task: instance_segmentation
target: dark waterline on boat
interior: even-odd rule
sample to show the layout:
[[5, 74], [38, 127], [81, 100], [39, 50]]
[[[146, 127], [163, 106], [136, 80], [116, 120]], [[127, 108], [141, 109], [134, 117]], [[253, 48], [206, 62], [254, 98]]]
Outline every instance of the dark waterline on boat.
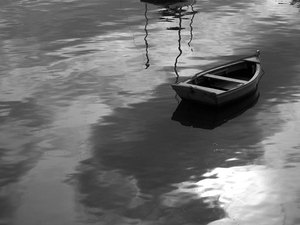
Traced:
[[[231, 1], [138, 1], [134, 0], [47, 1], [16, 0], [0, 2], [0, 145], [0, 224], [37, 224], [121, 224], [174, 225], [190, 224], [271, 224], [299, 224], [300, 150], [299, 134], [300, 84], [299, 46], [300, 26], [298, 2], [278, 1], [272, 0], [243, 2]], [[181, 102], [169, 85], [192, 76], [197, 72], [253, 53], [257, 49], [261, 49], [261, 59], [265, 74], [259, 85], [258, 93], [233, 106], [217, 111]]]

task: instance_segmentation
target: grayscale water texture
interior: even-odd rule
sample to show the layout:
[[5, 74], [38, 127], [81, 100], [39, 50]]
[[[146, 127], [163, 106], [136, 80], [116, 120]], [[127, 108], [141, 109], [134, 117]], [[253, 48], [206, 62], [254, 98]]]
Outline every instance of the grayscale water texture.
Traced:
[[[282, 0], [251, 0], [247, 1], [227, 0], [154, 1], [144, 2], [136, 0], [0, 0], [0, 225], [229, 225], [300, 225], [300, 18], [299, 3]], [[251, 106], [229, 118], [222, 119], [222, 112], [209, 112], [195, 119], [206, 128], [173, 118], [181, 100], [170, 87], [172, 83], [191, 76], [197, 71], [244, 56], [255, 53], [257, 49], [261, 50], [261, 60], [265, 73], [259, 85], [259, 96]], [[221, 113], [221, 121], [215, 121]], [[180, 119], [192, 119], [188, 116]]]

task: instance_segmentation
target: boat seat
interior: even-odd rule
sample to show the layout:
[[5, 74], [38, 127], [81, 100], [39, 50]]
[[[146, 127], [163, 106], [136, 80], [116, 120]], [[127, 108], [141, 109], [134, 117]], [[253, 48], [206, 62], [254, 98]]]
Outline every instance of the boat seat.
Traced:
[[225, 92], [224, 90], [216, 89], [217, 88], [205, 87], [200, 85], [196, 85], [196, 89], [206, 91], [217, 94], [220, 94]]
[[249, 82], [244, 80], [232, 78], [221, 76], [216, 75], [212, 74], [205, 74], [204, 77], [207, 77], [221, 80], [233, 82], [244, 84], [248, 83]]

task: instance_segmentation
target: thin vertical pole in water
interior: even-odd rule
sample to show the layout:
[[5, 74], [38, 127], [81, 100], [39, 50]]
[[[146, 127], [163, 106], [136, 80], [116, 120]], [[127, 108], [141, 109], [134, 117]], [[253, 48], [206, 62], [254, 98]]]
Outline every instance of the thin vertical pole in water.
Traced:
[[147, 39], [148, 35], [148, 29], [147, 31], [148, 21], [147, 12], [148, 10], [147, 3], [145, 3], [145, 15], [144, 13], [145, 19], [145, 25], [144, 29], [145, 33], [144, 42], [145, 40], [146, 57], [147, 60], [145, 64], [146, 67], [144, 68], [147, 69], [150, 65], [150, 64], [148, 49], [149, 47]]

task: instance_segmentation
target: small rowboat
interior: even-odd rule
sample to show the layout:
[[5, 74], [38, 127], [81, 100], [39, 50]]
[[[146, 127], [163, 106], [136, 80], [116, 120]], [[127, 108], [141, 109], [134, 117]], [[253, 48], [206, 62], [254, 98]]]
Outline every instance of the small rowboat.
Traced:
[[261, 66], [259, 57], [260, 53], [258, 50], [255, 54], [220, 66], [219, 66], [200, 72], [195, 75], [191, 78], [185, 81], [174, 84], [172, 84], [172, 87], [181, 98], [183, 99], [196, 101], [200, 103], [215, 106], [220, 106], [239, 99], [256, 91], [260, 80], [263, 74], [263, 70]]

